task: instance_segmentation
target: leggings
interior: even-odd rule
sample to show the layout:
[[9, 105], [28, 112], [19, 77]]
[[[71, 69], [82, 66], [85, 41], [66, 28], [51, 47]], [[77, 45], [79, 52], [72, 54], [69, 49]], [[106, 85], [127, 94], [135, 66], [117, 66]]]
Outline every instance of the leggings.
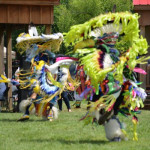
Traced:
[[[70, 107], [71, 109], [70, 104], [68, 96], [68, 94], [65, 90], [64, 93], [63, 91], [61, 95], [67, 107], [67, 109], [70, 109]], [[62, 110], [62, 99], [59, 99], [58, 102], [59, 110]]]

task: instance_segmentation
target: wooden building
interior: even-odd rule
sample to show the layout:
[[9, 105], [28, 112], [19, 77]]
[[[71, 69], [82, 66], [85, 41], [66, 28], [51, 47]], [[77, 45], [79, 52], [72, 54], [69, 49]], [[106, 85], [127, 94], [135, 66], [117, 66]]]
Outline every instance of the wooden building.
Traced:
[[[4, 32], [6, 32], [7, 41], [6, 42], [7, 51], [6, 56], [6, 75], [8, 78], [12, 78], [12, 59], [11, 55], [12, 45], [12, 31], [16, 30], [20, 28], [27, 28], [27, 27], [31, 22], [35, 25], [46, 25], [46, 33], [50, 33], [51, 29], [51, 25], [53, 24], [53, 16], [54, 6], [60, 4], [60, 0], [0, 0], [0, 74], [3, 74], [4, 68], [4, 55], [3, 51], [4, 47]], [[13, 96], [12, 95], [12, 91], [10, 86], [10, 89], [8, 93], [8, 99]], [[12, 103], [10, 100], [9, 106], [9, 110], [12, 110]]]
[[[139, 20], [141, 35], [147, 39], [149, 46], [150, 44], [150, 0], [133, 0], [134, 8], [134, 12], [138, 13], [140, 16]], [[147, 100], [145, 102], [145, 109], [150, 109], [150, 64], [144, 64], [146, 65], [141, 65], [141, 69], [142, 67], [145, 71], [146, 69], [147, 74], [146, 76], [144, 75], [140, 75], [140, 81], [143, 82], [142, 86], [145, 90], [146, 89], [148, 96], [147, 95]], [[148, 54], [146, 55], [150, 56], [150, 48], [148, 50]]]

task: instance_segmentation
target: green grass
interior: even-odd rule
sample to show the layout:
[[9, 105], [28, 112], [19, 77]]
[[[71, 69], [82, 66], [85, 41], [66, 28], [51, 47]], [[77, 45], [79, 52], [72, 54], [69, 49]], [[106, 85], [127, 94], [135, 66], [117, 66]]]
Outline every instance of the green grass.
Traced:
[[86, 106], [82, 104], [82, 109], [72, 109], [72, 113], [68, 113], [65, 106], [63, 106], [64, 110], [59, 114], [59, 119], [52, 122], [46, 121], [42, 121], [42, 119], [35, 116], [30, 116], [30, 120], [25, 122], [17, 122], [16, 120], [20, 118], [23, 115], [20, 113], [0, 113], [0, 150], [68, 150], [66, 149], [73, 150], [110, 150], [150, 150], [149, 138], [150, 140], [150, 125], [149, 121], [150, 115], [150, 111], [146, 111], [142, 110], [142, 112], [139, 116], [138, 134], [139, 138], [138, 142], [132, 140], [132, 127], [131, 118], [126, 118], [121, 117], [121, 120], [125, 122], [127, 126], [128, 137], [129, 139], [128, 141], [116, 142], [110, 142], [106, 139], [104, 130], [103, 126], [89, 125], [83, 127], [84, 122], [78, 120], [86, 113]]

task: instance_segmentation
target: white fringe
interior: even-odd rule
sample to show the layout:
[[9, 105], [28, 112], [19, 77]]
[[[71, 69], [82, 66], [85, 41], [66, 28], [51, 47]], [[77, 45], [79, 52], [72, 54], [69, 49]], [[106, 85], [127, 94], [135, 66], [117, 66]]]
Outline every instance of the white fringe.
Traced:
[[107, 139], [111, 141], [112, 140], [116, 137], [116, 138], [119, 137], [122, 139], [120, 140], [126, 140], [124, 141], [129, 140], [127, 138], [121, 130], [120, 125], [116, 119], [110, 119], [107, 123], [106, 122], [104, 126]]
[[[27, 98], [29, 99], [23, 100], [21, 101], [19, 105], [19, 108], [20, 112], [25, 113], [26, 109], [26, 107], [30, 105], [32, 103], [30, 98]], [[35, 106], [30, 112], [31, 115], [35, 114]]]
[[22, 112], [25, 113], [26, 109], [27, 106], [31, 104], [31, 100], [29, 99], [25, 99], [27, 100], [22, 100], [19, 105], [19, 109], [21, 113]]
[[53, 106], [52, 109], [54, 117], [54, 119], [58, 119], [58, 116], [59, 112], [57, 108]]

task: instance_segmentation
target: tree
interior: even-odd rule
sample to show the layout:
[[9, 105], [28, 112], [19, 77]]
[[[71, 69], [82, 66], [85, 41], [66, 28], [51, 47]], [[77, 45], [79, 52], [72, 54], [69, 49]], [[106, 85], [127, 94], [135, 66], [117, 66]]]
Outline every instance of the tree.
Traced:
[[[54, 19], [53, 32], [60, 32], [65, 33], [63, 32], [68, 32], [70, 28], [72, 25], [81, 24], [91, 19], [92, 18], [104, 13], [108, 12], [112, 12], [113, 6], [116, 5], [116, 12], [127, 11], [132, 11], [133, 7], [132, 0], [111, 0], [111, 3], [110, 0], [61, 0], [61, 5], [55, 7], [54, 12]], [[63, 53], [67, 50], [66, 49], [63, 44], [61, 50]]]
[[111, 0], [111, 3], [110, 0], [70, 0], [61, 0], [61, 4], [63, 4], [56, 7], [55, 6], [54, 16], [54, 20], [55, 24], [54, 25], [56, 30], [56, 25], [57, 27], [57, 32], [67, 32], [70, 28], [73, 25], [77, 24], [81, 24], [90, 19], [99, 15], [103, 13], [110, 12], [111, 12], [114, 5], [116, 5], [116, 12], [125, 11], [131, 11], [133, 7], [132, 0]]

